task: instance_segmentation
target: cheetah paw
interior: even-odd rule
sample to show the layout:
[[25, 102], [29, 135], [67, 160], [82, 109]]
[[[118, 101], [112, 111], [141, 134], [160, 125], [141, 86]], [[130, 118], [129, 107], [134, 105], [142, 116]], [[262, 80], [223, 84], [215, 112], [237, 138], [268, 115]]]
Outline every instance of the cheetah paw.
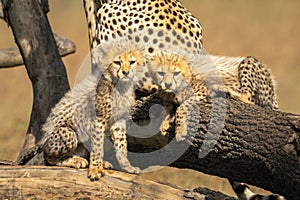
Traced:
[[107, 161], [103, 161], [103, 168], [109, 170], [109, 169], [113, 169], [113, 165], [109, 162]]
[[240, 101], [250, 104], [254, 104], [253, 100], [252, 102], [251, 99], [251, 94], [247, 93], [243, 94], [245, 93], [243, 93], [238, 96], [237, 97]]
[[90, 165], [88, 172], [88, 177], [91, 181], [95, 181], [100, 179], [103, 175], [104, 177], [104, 174], [103, 165]]
[[68, 167], [72, 167], [78, 169], [83, 168], [87, 168], [88, 164], [88, 161], [86, 159], [79, 156], [74, 156], [72, 157], [67, 159], [58, 164], [60, 166]]
[[170, 128], [170, 124], [174, 119], [174, 117], [172, 117], [169, 115], [166, 116], [166, 117], [162, 122], [160, 126], [160, 131], [163, 136], [167, 135], [168, 133], [168, 131], [166, 131]]
[[164, 120], [161, 125], [160, 127], [160, 131], [163, 136], [166, 136], [168, 133], [168, 131], [167, 131], [170, 127], [169, 121], [168, 120]]
[[129, 167], [124, 167], [122, 168], [125, 172], [133, 174], [140, 174], [141, 172], [140, 168], [139, 167], [127, 166]]
[[185, 140], [185, 139], [187, 135], [187, 125], [185, 124], [178, 124], [176, 127], [176, 140], [179, 142]]

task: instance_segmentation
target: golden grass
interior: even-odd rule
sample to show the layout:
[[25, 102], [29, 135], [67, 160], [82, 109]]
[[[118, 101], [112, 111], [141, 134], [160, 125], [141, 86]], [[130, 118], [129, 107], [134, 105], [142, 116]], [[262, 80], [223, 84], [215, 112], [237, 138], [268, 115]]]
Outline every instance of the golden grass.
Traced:
[[[279, 101], [282, 110], [295, 113], [300, 113], [300, 107], [298, 103], [300, 95], [300, 89], [298, 81], [300, 57], [300, 28], [298, 20], [300, 16], [298, 9], [300, 5], [300, 1], [296, 0], [257, 0], [248, 1], [232, 0], [183, 0], [184, 5], [199, 19], [204, 28], [204, 46], [209, 53], [232, 56], [249, 55], [255, 56], [271, 67], [277, 81]], [[0, 69], [0, 159], [7, 159], [14, 160], [23, 142], [27, 127], [31, 109], [32, 97], [31, 85], [24, 67], [5, 69]], [[48, 16], [54, 31], [74, 41], [77, 46], [76, 54], [63, 59], [67, 69], [70, 82], [73, 86], [77, 71], [89, 51], [85, 18], [82, 1], [72, 1], [50, 0], [51, 11]], [[188, 170], [164, 169], [157, 173], [151, 173], [152, 178], [188, 187], [195, 187], [206, 182], [208, 186], [230, 193], [230, 188], [215, 178], [208, 178]], [[15, 46], [11, 32], [5, 23], [0, 21], [0, 48]], [[179, 174], [182, 178], [178, 179]]]

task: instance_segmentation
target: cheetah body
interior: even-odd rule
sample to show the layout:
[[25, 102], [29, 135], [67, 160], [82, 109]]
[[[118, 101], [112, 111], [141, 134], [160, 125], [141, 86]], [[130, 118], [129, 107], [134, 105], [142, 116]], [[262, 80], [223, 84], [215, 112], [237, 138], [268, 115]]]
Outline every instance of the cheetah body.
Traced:
[[[134, 88], [134, 69], [144, 65], [144, 61], [140, 60], [140, 51], [131, 51], [133, 52], [124, 53], [116, 57], [113, 61], [109, 59], [112, 63], [108, 65], [104, 63], [107, 67], [100, 76], [96, 74], [91, 75], [82, 82], [78, 84], [62, 98], [58, 104], [54, 107], [42, 128], [44, 135], [37, 145], [39, 149], [43, 152], [46, 164], [79, 168], [83, 168], [87, 167], [88, 163], [86, 159], [81, 157], [77, 154], [77, 149], [83, 146], [90, 152], [88, 177], [92, 180], [98, 180], [103, 174], [106, 163], [103, 162], [104, 150], [103, 144], [105, 135], [110, 135], [113, 141], [116, 153], [116, 157], [122, 170], [131, 173], [140, 173], [140, 168], [131, 166], [127, 156], [126, 121], [131, 116], [129, 115], [130, 107], [135, 103]], [[27, 157], [18, 162], [21, 164], [26, 162]]]
[[[136, 42], [142, 42], [146, 44], [153, 38], [152, 42], [160, 47], [164, 46], [167, 43], [172, 43], [190, 51], [199, 51], [202, 47], [202, 27], [198, 20], [184, 7], [183, 7], [181, 2], [177, 0], [158, 0], [154, 1], [150, 0], [126, 0], [120, 1], [112, 1], [112, 3], [103, 4], [98, 11], [97, 16], [98, 20], [96, 38], [93, 38], [97, 45], [102, 41], [107, 41], [111, 38], [114, 38], [118, 35], [122, 35], [131, 39]], [[131, 38], [132, 33], [140, 31], [146, 29], [148, 30], [148, 34], [144, 34]], [[165, 30], [174, 36], [172, 39], [162, 31]]]
[[[231, 57], [209, 56], [204, 71], [198, 63], [192, 64], [189, 60], [177, 55], [163, 52], [156, 56], [150, 57], [149, 66], [150, 70], [154, 78], [160, 89], [160, 94], [164, 100], [167, 112], [171, 113], [170, 104], [175, 103], [179, 106], [176, 111], [176, 136], [178, 140], [183, 140], [187, 134], [187, 117], [189, 112], [194, 106], [198, 102], [214, 96], [216, 93], [223, 92], [232, 96], [244, 102], [258, 105], [276, 110], [278, 109], [278, 105], [275, 92], [275, 84], [269, 68], [259, 61], [252, 57]], [[172, 117], [169, 114], [161, 126], [161, 132], [165, 135]]]

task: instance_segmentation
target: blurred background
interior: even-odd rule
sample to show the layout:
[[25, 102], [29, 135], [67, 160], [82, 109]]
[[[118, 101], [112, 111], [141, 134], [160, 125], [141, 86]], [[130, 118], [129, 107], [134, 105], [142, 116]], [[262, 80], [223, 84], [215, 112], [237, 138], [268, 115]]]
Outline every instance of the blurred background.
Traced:
[[[277, 90], [279, 101], [279, 105], [284, 112], [300, 113], [298, 102], [300, 98], [300, 86], [298, 76], [300, 76], [300, 26], [299, 22], [300, 16], [300, 0], [254, 0], [250, 1], [242, 0], [182, 0], [183, 4], [198, 18], [204, 29], [204, 47], [211, 54], [231, 56], [241, 56], [252, 55], [267, 64], [272, 70], [277, 82]], [[7, 69], [0, 69], [0, 160], [15, 160], [19, 150], [22, 146], [29, 121], [32, 103], [32, 88], [24, 66]], [[65, 1], [57, 0], [49, 0], [50, 6], [50, 12], [48, 16], [53, 31], [75, 42], [77, 49], [76, 53], [63, 58], [67, 70], [70, 83], [73, 87], [78, 69], [89, 52], [88, 35], [82, 0]], [[228, 194], [232, 194], [231, 190], [225, 180], [220, 180], [216, 177], [209, 177], [191, 170], [181, 170], [170, 168], [142, 175], [163, 182], [167, 182], [187, 188], [191, 188], [199, 186], [204, 186], [223, 191]], [[0, 48], [12, 47], [16, 46], [10, 29], [4, 22], [0, 20]]]

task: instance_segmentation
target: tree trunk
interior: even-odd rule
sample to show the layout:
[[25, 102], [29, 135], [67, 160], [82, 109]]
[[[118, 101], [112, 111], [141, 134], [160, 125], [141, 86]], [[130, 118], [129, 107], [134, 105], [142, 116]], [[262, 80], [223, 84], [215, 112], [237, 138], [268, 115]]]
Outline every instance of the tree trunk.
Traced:
[[28, 75], [32, 83], [34, 98], [30, 121], [25, 142], [20, 152], [20, 153], [34, 144], [35, 140], [39, 140], [41, 136], [40, 127], [45, 121], [49, 114], [52, 108], [69, 89], [69, 85], [64, 65], [59, 55], [49, 22], [38, 1], [34, 0], [12, 0], [11, 4], [8, 3], [11, 1], [2, 0], [7, 17], [8, 23], [12, 28], [15, 40], [19, 49], [25, 64]]

